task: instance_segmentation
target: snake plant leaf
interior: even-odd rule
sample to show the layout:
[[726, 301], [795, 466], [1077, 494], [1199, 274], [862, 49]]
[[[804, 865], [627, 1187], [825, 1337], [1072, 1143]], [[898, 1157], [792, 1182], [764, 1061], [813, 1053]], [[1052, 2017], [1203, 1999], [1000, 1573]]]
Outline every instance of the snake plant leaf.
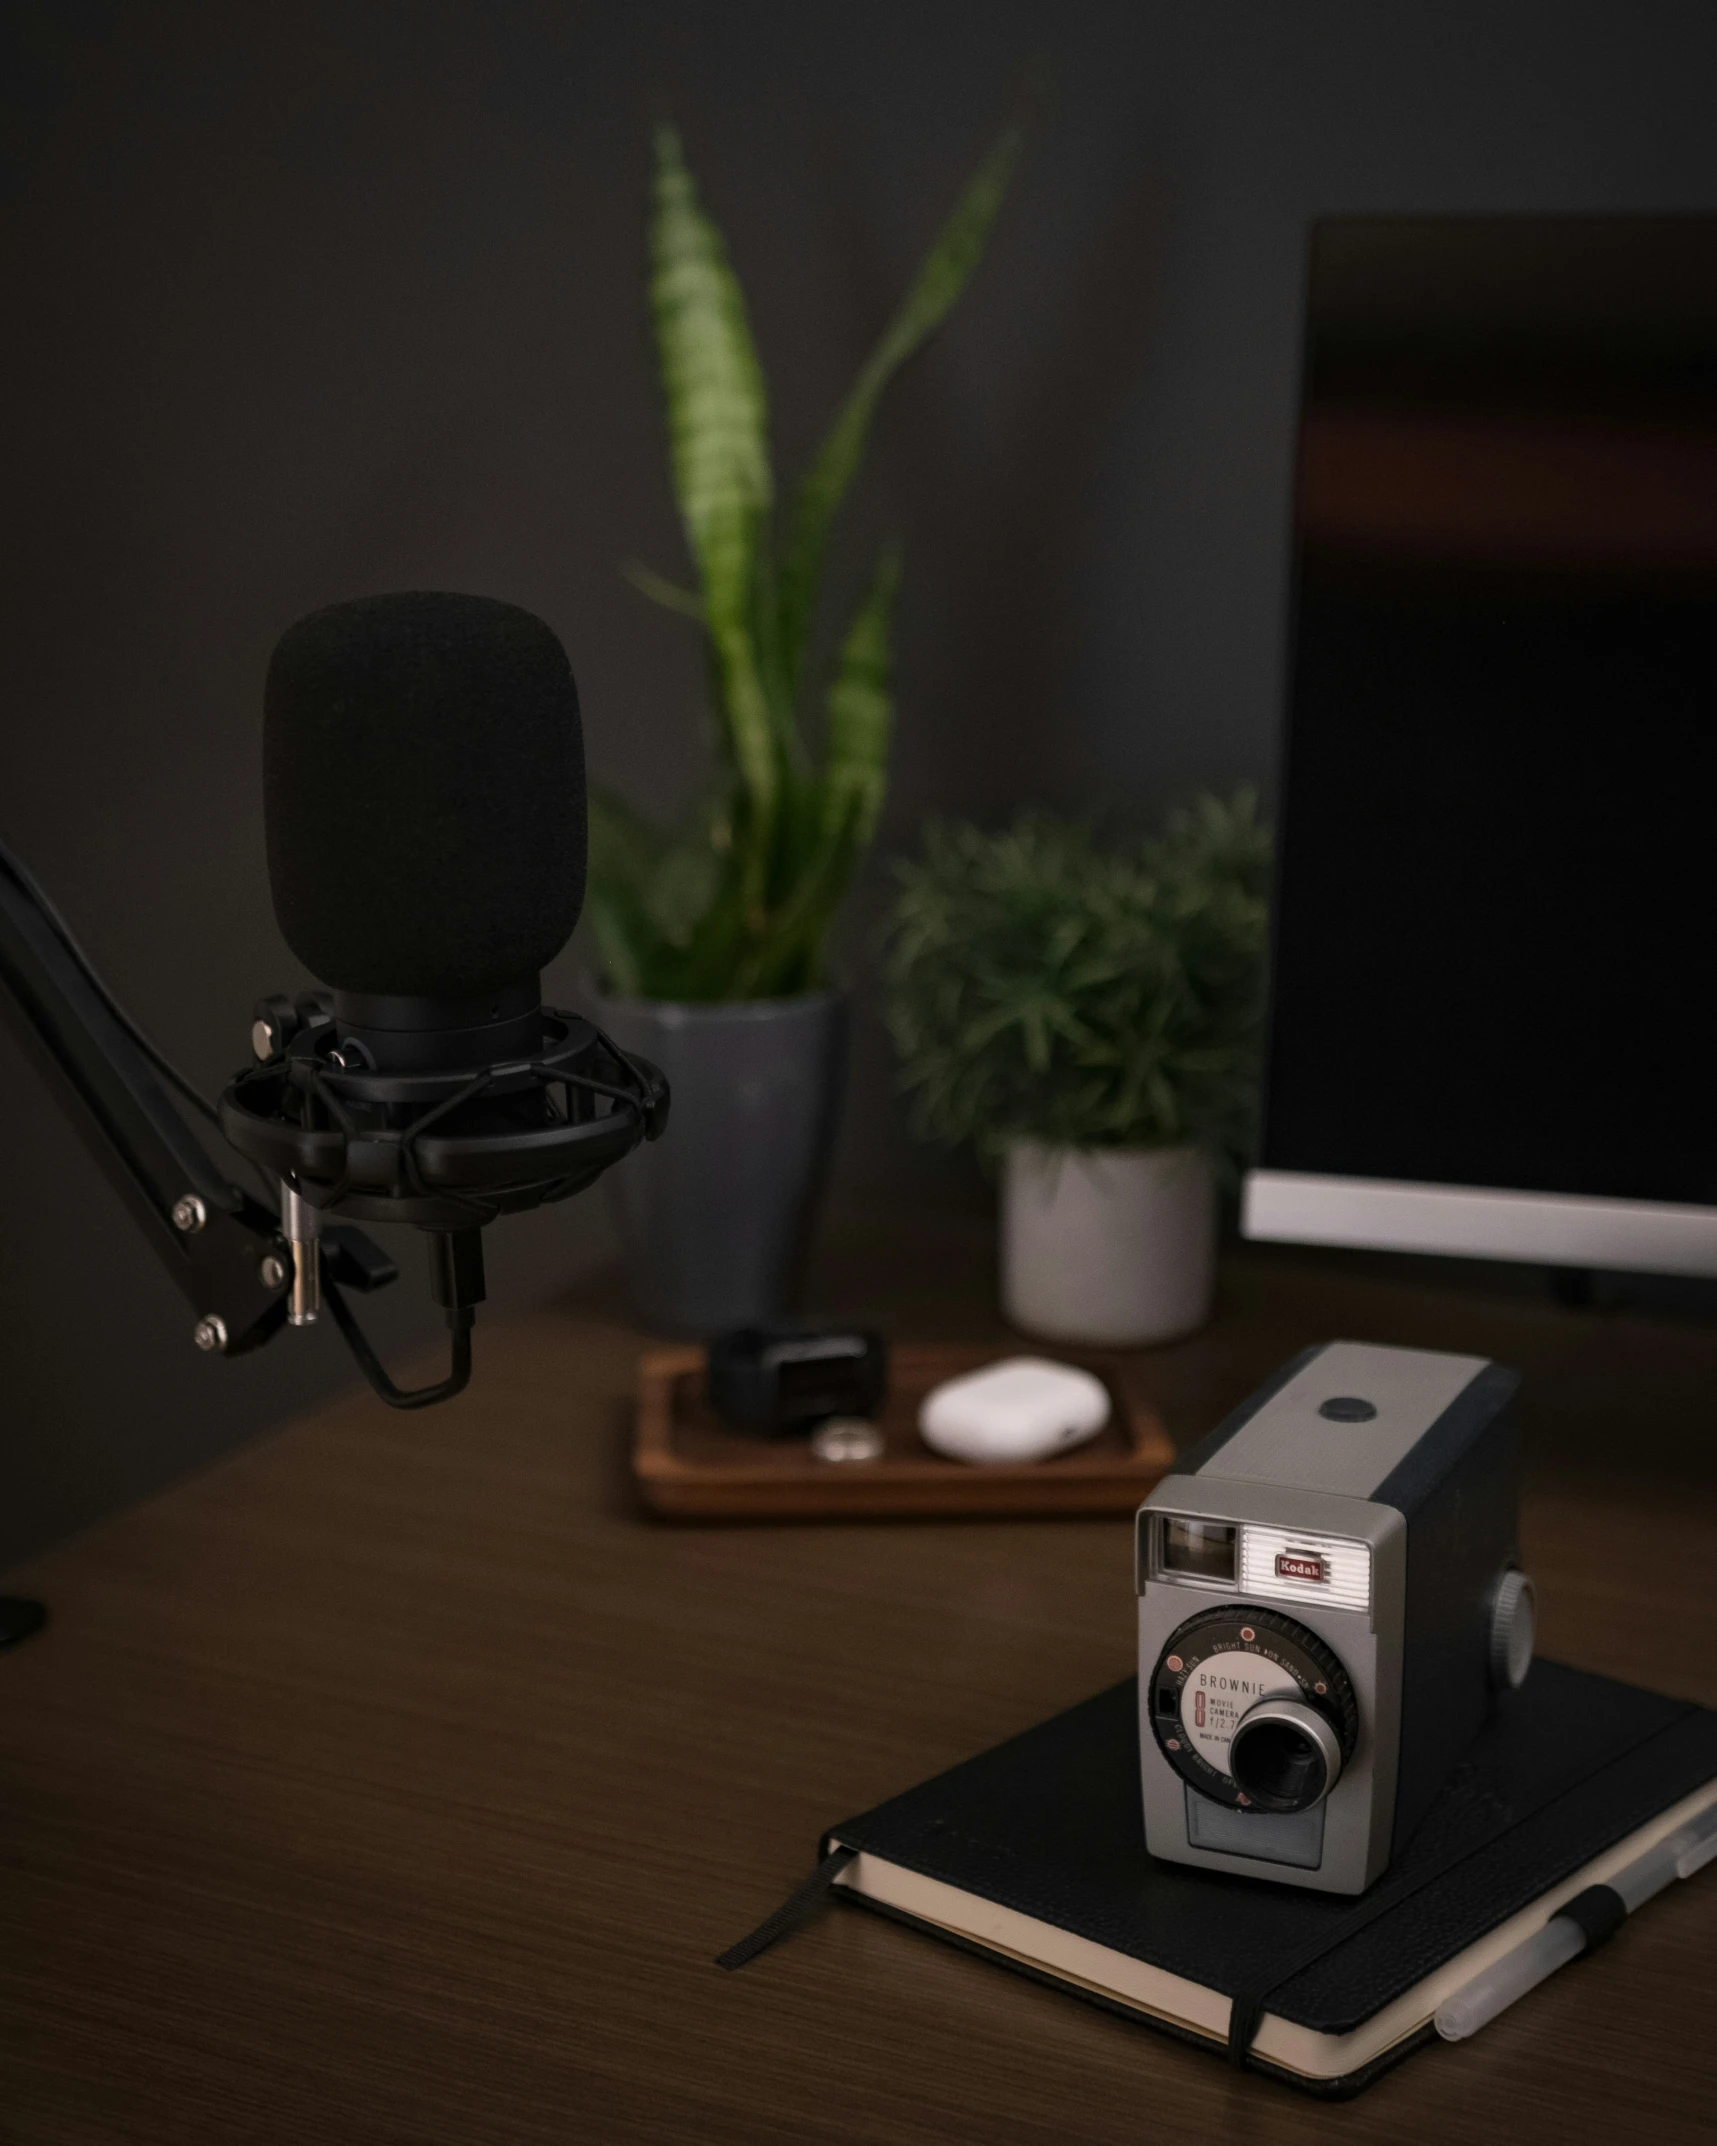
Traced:
[[766, 396], [741, 289], [719, 230], [703, 210], [676, 131], [665, 125], [656, 130], [654, 204], [650, 230], [652, 271], [650, 295], [667, 410], [672, 478], [690, 546], [707, 582], [712, 562], [722, 577], [734, 563], [723, 549], [713, 562], [705, 557], [713, 536], [720, 547], [733, 527], [766, 514], [771, 502]]
[[711, 620], [709, 630], [712, 664], [720, 683], [719, 703], [725, 712], [725, 736], [742, 786], [745, 824], [744, 877], [747, 904], [760, 913], [766, 898], [769, 859], [780, 798], [781, 774], [771, 714], [751, 635], [743, 622]]
[[719, 799], [705, 800], [675, 834], [666, 834], [609, 792], [595, 790], [590, 797], [590, 874], [586, 908], [601, 957], [616, 990], [654, 995], [661, 972], [690, 950], [700, 920], [713, 905], [726, 849], [718, 823], [725, 809]]
[[634, 560], [626, 562], [622, 569], [623, 575], [640, 593], [664, 608], [702, 623], [705, 613], [704, 600], [695, 592], [683, 588], [641, 562]]
[[742, 954], [735, 978], [735, 995], [742, 997], [778, 996], [818, 988], [823, 982], [822, 951], [836, 910], [843, 899], [859, 849], [858, 833], [863, 804], [861, 797], [848, 793], [844, 816], [830, 825], [811, 863], [801, 870], [788, 898]]
[[642, 814], [607, 789], [591, 788], [588, 801], [588, 866], [590, 880], [641, 891], [655, 869], [665, 841], [661, 832]]
[[850, 825], [858, 848], [869, 846], [885, 796], [893, 713], [891, 682], [893, 612], [901, 578], [902, 554], [898, 544], [885, 548], [848, 630], [829, 691], [822, 794], [825, 833]]
[[773, 491], [767, 441], [767, 401], [741, 289], [719, 230], [702, 208], [675, 129], [663, 125], [656, 131], [654, 205], [650, 228], [652, 312], [665, 397], [673, 486], [701, 583], [703, 608], [735, 770], [745, 788], [758, 849], [747, 898], [759, 903], [779, 784], [776, 730], [758, 661], [752, 612], [758, 556]]
[[690, 944], [698, 922], [713, 903], [722, 862], [703, 830], [695, 826], [686, 836], [664, 848], [649, 882], [645, 899], [650, 920], [667, 944], [681, 948]]
[[753, 942], [752, 909], [747, 890], [743, 856], [731, 848], [716, 856], [713, 894], [682, 945], [660, 944], [656, 951], [647, 995], [658, 999], [702, 1002], [734, 997], [733, 978], [745, 948]]
[[892, 616], [901, 576], [901, 549], [892, 544], [884, 550], [849, 627], [828, 694], [826, 739], [821, 780], [804, 792], [816, 809], [814, 837], [807, 851], [797, 858], [782, 902], [744, 962], [738, 984], [746, 995], [767, 995], [819, 985], [821, 950], [858, 858], [871, 841], [884, 797], [892, 718], [891, 663]]
[[610, 988], [623, 996], [647, 996], [650, 992], [650, 979], [657, 966], [647, 925], [625, 890], [597, 882], [589, 890], [583, 914], [593, 934], [602, 968]]
[[843, 847], [850, 866], [872, 841], [885, 792], [893, 713], [891, 639], [893, 609], [902, 573], [899, 546], [885, 547], [843, 642], [826, 698], [826, 721], [822, 767], [813, 773], [799, 765], [792, 771], [782, 810], [771, 907], [788, 902], [806, 874], [819, 882], [832, 852]]
[[657, 935], [648, 915], [646, 890], [659, 862], [664, 839], [645, 817], [607, 791], [592, 789], [588, 803], [588, 888], [585, 910], [605, 971], [614, 989], [631, 995], [647, 989]]
[[795, 691], [833, 524], [864, 456], [875, 411], [888, 382], [935, 331], [957, 301], [982, 258], [1023, 148], [1022, 130], [1011, 126], [1001, 135], [973, 175], [923, 263], [910, 290], [862, 370], [795, 496], [789, 536], [781, 557], [779, 604], [781, 661], [790, 693]]

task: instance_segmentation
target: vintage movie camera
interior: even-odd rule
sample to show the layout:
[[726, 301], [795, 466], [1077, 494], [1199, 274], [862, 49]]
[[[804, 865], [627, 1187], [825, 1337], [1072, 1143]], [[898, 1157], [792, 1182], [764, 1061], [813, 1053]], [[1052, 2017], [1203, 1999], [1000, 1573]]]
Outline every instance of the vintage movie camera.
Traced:
[[1534, 1592], [1519, 1564], [1515, 1373], [1476, 1357], [1336, 1341], [1299, 1356], [1185, 1456], [1139, 1511], [1137, 1529], [1141, 1750], [1147, 1849], [1160, 1858], [1337, 1893], [1363, 1891], [1410, 1836], [1485, 1720], [1496, 1694], [1520, 1686], [1532, 1664]]

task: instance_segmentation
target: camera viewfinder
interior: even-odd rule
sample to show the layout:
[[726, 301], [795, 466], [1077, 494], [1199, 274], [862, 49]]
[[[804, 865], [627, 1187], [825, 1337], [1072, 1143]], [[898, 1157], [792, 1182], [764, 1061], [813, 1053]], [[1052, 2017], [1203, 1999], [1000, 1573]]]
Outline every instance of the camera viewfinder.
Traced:
[[1159, 1564], [1161, 1571], [1233, 1583], [1236, 1577], [1236, 1525], [1166, 1514], [1161, 1521]]

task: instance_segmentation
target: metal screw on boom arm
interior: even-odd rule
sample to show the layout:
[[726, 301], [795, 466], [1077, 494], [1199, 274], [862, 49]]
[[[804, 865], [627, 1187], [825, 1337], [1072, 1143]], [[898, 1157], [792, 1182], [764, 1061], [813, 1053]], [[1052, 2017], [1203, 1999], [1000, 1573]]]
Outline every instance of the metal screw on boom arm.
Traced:
[[171, 1217], [174, 1227], [183, 1234], [194, 1235], [205, 1227], [208, 1217], [206, 1205], [201, 1197], [193, 1193], [182, 1195], [175, 1203], [171, 1211]]
[[225, 1322], [217, 1315], [208, 1315], [198, 1321], [193, 1330], [193, 1339], [198, 1349], [206, 1353], [219, 1353], [225, 1350], [228, 1340], [228, 1332]]

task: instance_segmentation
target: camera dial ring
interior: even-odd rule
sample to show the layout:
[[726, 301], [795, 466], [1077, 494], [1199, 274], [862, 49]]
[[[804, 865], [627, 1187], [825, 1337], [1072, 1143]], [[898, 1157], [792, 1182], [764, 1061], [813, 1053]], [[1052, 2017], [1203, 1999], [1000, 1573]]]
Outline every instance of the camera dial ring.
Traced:
[[[1229, 1807], [1279, 1810], [1306, 1807], [1329, 1789], [1353, 1752], [1358, 1736], [1358, 1707], [1350, 1680], [1333, 1650], [1307, 1627], [1284, 1614], [1249, 1604], [1228, 1604], [1199, 1613], [1178, 1627], [1164, 1644], [1150, 1679], [1148, 1710], [1157, 1746], [1179, 1775], [1202, 1794]], [[1285, 1728], [1303, 1712], [1314, 1718], [1298, 1723], [1319, 1761], [1290, 1793], [1260, 1776], [1249, 1794], [1230, 1770], [1230, 1748], [1247, 1714], [1267, 1700], [1269, 1715], [1283, 1714]]]

